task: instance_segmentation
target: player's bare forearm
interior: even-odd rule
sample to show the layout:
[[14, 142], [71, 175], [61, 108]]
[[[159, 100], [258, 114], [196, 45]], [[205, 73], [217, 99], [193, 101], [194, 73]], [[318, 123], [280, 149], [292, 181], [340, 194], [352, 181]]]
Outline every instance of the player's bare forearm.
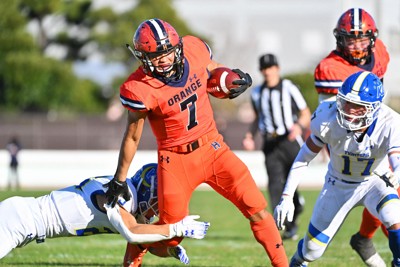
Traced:
[[125, 181], [128, 173], [129, 167], [136, 153], [139, 144], [143, 129], [144, 122], [146, 117], [146, 113], [132, 112], [128, 111], [128, 117], [127, 124], [124, 136], [122, 141], [118, 160], [118, 164], [116, 172], [114, 176], [118, 181]]
[[128, 212], [125, 209], [121, 208], [120, 213], [124, 223], [128, 229], [132, 232], [136, 234], [158, 234], [166, 236], [170, 235], [170, 229], [168, 224], [159, 225], [151, 224], [138, 224], [135, 218]]
[[129, 167], [137, 150], [137, 145], [133, 140], [128, 138], [124, 138], [121, 147], [119, 154], [118, 162], [118, 166], [116, 172], [114, 176], [118, 181], [125, 181], [128, 173]]

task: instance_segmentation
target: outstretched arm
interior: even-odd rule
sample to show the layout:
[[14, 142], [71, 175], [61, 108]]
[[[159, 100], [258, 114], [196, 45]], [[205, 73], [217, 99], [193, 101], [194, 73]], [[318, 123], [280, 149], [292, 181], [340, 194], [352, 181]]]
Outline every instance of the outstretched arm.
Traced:
[[308, 166], [311, 160], [315, 158], [315, 157], [322, 148], [314, 143], [311, 136], [307, 140], [300, 150], [291, 168], [280, 202], [276, 207], [274, 211], [274, 216], [277, 226], [279, 230], [283, 230], [285, 227], [285, 223], [286, 218], [290, 223], [293, 219], [294, 213], [293, 197], [300, 181], [301, 177]]
[[142, 133], [144, 123], [147, 113], [143, 112], [136, 112], [128, 111], [128, 116], [126, 128], [121, 145], [119, 153], [118, 164], [114, 177], [109, 183], [103, 186], [108, 188], [106, 194], [109, 204], [113, 207], [115, 206], [119, 196], [121, 196], [126, 200], [130, 199], [129, 191], [126, 183], [126, 179], [129, 168], [135, 154], [137, 150]]
[[309, 163], [313, 160], [322, 148], [315, 144], [313, 140], [311, 135], [306, 141], [306, 142], [301, 148], [295, 160], [292, 165], [291, 169], [289, 173], [287, 181], [282, 195], [287, 195], [293, 197], [294, 193], [297, 188], [301, 178], [305, 171], [308, 167]]
[[121, 145], [119, 153], [118, 164], [114, 178], [119, 181], [122, 182], [126, 181], [126, 179], [130, 165], [137, 150], [141, 137], [145, 120], [148, 114], [144, 112], [136, 112], [128, 111], [128, 116], [127, 121], [126, 128]]
[[170, 239], [174, 237], [186, 237], [198, 239], [203, 239], [210, 225], [208, 222], [196, 221], [200, 217], [196, 215], [187, 216], [182, 220], [174, 224], [154, 225], [156, 224], [138, 224], [133, 215], [118, 205], [112, 208], [110, 205], [104, 205], [108, 217], [111, 223], [126, 240], [130, 243], [138, 244], [143, 243], [150, 243]]

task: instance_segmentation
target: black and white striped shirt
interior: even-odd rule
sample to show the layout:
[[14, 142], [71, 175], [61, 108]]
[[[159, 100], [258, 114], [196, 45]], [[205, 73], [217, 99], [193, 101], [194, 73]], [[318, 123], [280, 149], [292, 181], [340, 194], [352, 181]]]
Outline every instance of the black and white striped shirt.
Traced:
[[[298, 118], [298, 112], [303, 109], [307, 108], [307, 104], [298, 87], [289, 80], [283, 78], [276, 87], [268, 88], [265, 83], [262, 84], [254, 88], [251, 93], [251, 99], [253, 107], [258, 117], [258, 121], [257, 123], [258, 129], [262, 135], [269, 134], [279, 135], [279, 136], [288, 134], [289, 131]], [[252, 129], [252, 133], [254, 133], [256, 129]]]

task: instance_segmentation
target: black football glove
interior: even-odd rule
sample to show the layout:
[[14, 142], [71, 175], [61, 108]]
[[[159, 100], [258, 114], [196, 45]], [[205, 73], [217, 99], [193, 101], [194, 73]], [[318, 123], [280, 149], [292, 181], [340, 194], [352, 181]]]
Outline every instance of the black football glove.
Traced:
[[119, 196], [122, 196], [126, 201], [130, 200], [130, 195], [128, 187], [126, 181], [122, 182], [117, 181], [114, 177], [109, 183], [103, 185], [103, 187], [108, 188], [107, 193], [106, 191], [107, 204], [111, 205], [112, 209], [116, 205]]
[[248, 88], [252, 85], [252, 80], [251, 76], [247, 73], [245, 73], [239, 69], [232, 69], [232, 71], [236, 73], [240, 76], [240, 80], [236, 80], [231, 83], [235, 85], [240, 85], [236, 88], [230, 89], [229, 95], [229, 99], [231, 99], [235, 98], [241, 94]]

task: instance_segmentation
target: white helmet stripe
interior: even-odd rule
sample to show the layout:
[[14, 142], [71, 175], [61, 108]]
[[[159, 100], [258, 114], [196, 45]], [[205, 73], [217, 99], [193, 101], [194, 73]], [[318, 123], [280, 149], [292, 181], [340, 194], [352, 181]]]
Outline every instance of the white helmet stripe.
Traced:
[[154, 30], [158, 37], [158, 40], [162, 43], [160, 44], [165, 44], [167, 39], [166, 33], [161, 26], [160, 24], [159, 26], [159, 21], [154, 19], [150, 19], [149, 21], [152, 25]]
[[361, 10], [358, 8], [354, 8], [353, 21], [354, 28], [353, 29], [354, 31], [358, 31], [361, 30], [362, 25], [361, 16]]
[[353, 88], [352, 86], [352, 91], [356, 92], [358, 95], [358, 93], [360, 90], [362, 84], [365, 79], [365, 78], [371, 73], [366, 71], [364, 72], [363, 72], [359, 75], [354, 83]]

